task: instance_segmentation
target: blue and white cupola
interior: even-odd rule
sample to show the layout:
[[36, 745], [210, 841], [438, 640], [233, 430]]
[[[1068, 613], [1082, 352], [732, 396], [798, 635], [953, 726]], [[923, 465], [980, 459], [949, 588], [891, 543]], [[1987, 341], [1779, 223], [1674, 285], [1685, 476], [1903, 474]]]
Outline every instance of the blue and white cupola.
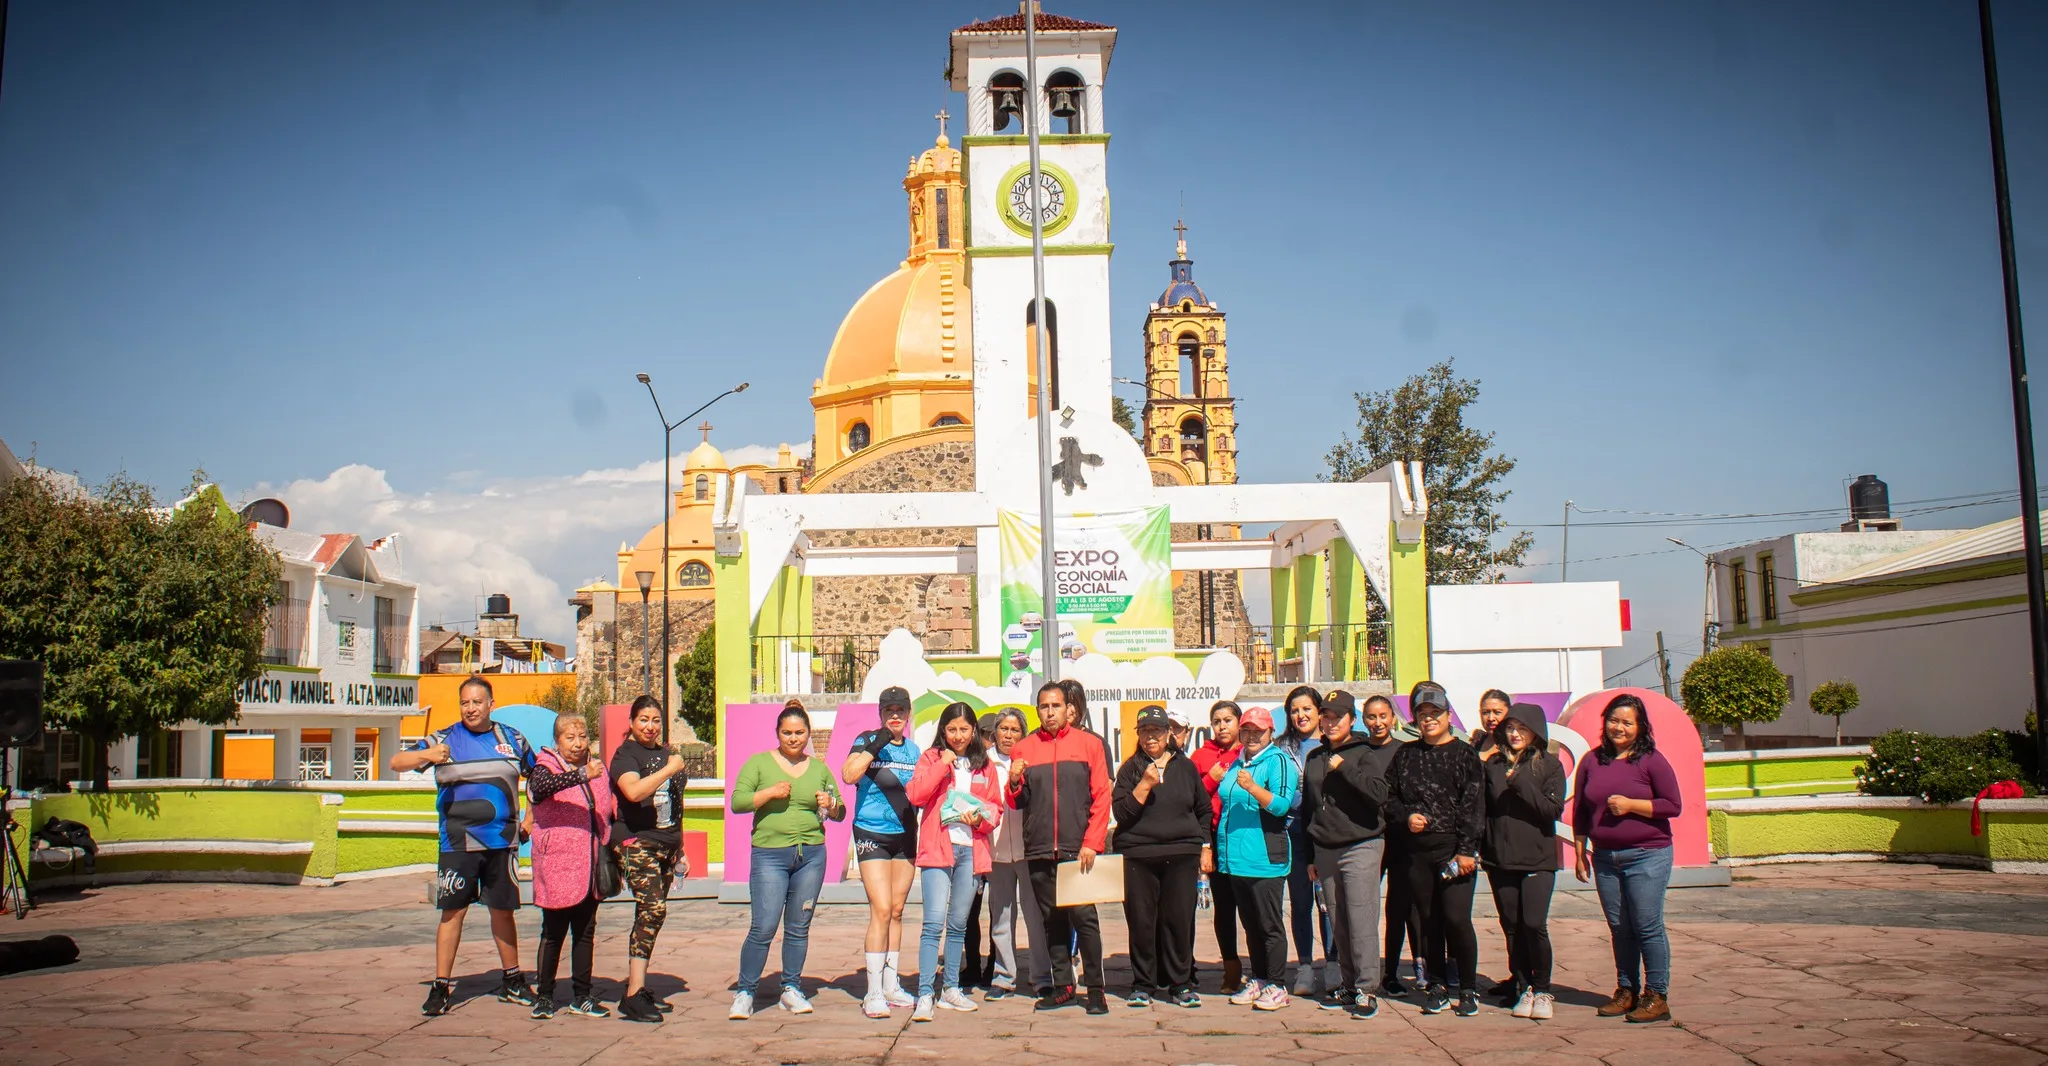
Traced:
[[1192, 278], [1192, 262], [1187, 253], [1184, 224], [1177, 224], [1175, 228], [1179, 234], [1176, 244], [1176, 257], [1170, 262], [1171, 280], [1168, 287], [1158, 301], [1158, 308], [1190, 311], [1197, 310], [1208, 310], [1213, 308], [1206, 295]]

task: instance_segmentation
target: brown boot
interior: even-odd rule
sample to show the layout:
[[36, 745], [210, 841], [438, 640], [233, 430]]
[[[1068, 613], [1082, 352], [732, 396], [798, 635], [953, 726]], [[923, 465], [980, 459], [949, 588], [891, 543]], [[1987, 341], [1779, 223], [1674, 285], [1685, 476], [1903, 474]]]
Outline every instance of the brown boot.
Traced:
[[1638, 1000], [1636, 1008], [1626, 1016], [1626, 1021], [1633, 1023], [1651, 1023], [1670, 1021], [1671, 1015], [1668, 1000], [1664, 994], [1654, 991], [1646, 991]]
[[1242, 990], [1244, 984], [1242, 979], [1241, 960], [1237, 959], [1225, 959], [1223, 963], [1223, 976], [1220, 988], [1221, 995], [1233, 995]]
[[1596, 1014], [1600, 1017], [1616, 1017], [1626, 1015], [1636, 1008], [1637, 1000], [1636, 993], [1631, 989], [1618, 987], [1610, 1000], [1598, 1008]]

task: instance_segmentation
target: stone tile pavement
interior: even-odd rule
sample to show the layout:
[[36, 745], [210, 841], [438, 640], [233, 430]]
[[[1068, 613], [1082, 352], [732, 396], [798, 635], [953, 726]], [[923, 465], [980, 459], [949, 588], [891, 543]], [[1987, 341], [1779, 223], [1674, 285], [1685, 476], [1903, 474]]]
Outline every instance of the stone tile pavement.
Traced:
[[[84, 956], [75, 966], [0, 978], [0, 1063], [408, 1063], [921, 1063], [1114, 1063], [1425, 1062], [1671, 1066], [1678, 1063], [1837, 1064], [1956, 1063], [1978, 1066], [2048, 1062], [2048, 879], [1909, 866], [1836, 865], [1746, 868], [1730, 888], [1675, 891], [1670, 898], [1676, 1025], [1636, 1026], [1592, 1016], [1613, 984], [1604, 928], [1590, 894], [1561, 893], [1554, 910], [1559, 1014], [1551, 1023], [1524, 1022], [1489, 1006], [1477, 1018], [1423, 1017], [1412, 1004], [1388, 1003], [1376, 1020], [1357, 1022], [1303, 1005], [1263, 1015], [1212, 998], [1201, 1010], [1127, 1009], [1113, 996], [1110, 1016], [1035, 1015], [1022, 997], [913, 1026], [903, 1010], [887, 1022], [864, 1019], [857, 1008], [863, 907], [827, 907], [814, 925], [808, 984], [818, 1013], [793, 1018], [764, 1001], [749, 1023], [725, 1019], [746, 910], [707, 902], [675, 903], [655, 961], [655, 989], [674, 997], [679, 1010], [659, 1027], [562, 1015], [543, 1023], [489, 997], [497, 965], [477, 914], [461, 959], [460, 1007], [437, 1020], [417, 1014], [431, 960], [431, 916], [424, 904], [424, 874], [317, 889], [210, 885], [128, 886], [52, 896], [24, 922], [0, 917], [0, 938], [65, 933], [78, 938]], [[617, 996], [629, 909], [607, 904], [600, 920], [599, 993]], [[1119, 914], [1105, 913], [1112, 994], [1127, 981]], [[1501, 952], [1489, 905], [1481, 903], [1482, 972], [1498, 974]], [[521, 934], [531, 938], [537, 919], [526, 911]], [[1213, 945], [1203, 982], [1214, 989]]]

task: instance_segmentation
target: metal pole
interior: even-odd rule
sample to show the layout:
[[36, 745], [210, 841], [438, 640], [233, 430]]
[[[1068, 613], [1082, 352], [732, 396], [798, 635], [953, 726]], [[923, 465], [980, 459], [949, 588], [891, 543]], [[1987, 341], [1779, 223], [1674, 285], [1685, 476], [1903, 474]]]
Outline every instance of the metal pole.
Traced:
[[643, 612], [643, 695], [651, 690], [651, 636], [649, 606], [649, 589], [642, 588]]
[[663, 539], [661, 557], [661, 592], [663, 600], [663, 648], [664, 682], [662, 696], [662, 726], [661, 741], [664, 748], [669, 746], [669, 720], [674, 711], [669, 697], [671, 670], [671, 626], [669, 614], [670, 564], [670, 520], [673, 510], [673, 495], [671, 486], [672, 466], [672, 426], [664, 420], [664, 450]]
[[2048, 785], [2048, 720], [2048, 669], [2048, 597], [2044, 584], [2040, 512], [2012, 217], [1990, 0], [1979, 0], [1978, 6], [1984, 66], [1999, 237], [2021, 499], [2021, 515], [2026, 571], [2034, 709], [2037, 717], [2034, 733], [2039, 780]]
[[1670, 672], [1670, 665], [1668, 656], [1665, 649], [1664, 634], [1660, 629], [1656, 634], [1656, 641], [1659, 669], [1663, 693], [1666, 699], [1673, 699]]
[[1055, 581], [1055, 551], [1052, 430], [1053, 372], [1045, 307], [1043, 197], [1039, 131], [1040, 85], [1037, 76], [1035, 3], [1024, 4], [1027, 63], [1025, 117], [1030, 175], [1034, 327], [1039, 393], [1038, 430], [1042, 602], [1041, 652], [1046, 680], [1059, 680], [1059, 627]]
[[1564, 506], [1563, 527], [1563, 542], [1561, 548], [1561, 582], [1568, 581], [1569, 518], [1573, 507], [1573, 501], [1567, 500]]

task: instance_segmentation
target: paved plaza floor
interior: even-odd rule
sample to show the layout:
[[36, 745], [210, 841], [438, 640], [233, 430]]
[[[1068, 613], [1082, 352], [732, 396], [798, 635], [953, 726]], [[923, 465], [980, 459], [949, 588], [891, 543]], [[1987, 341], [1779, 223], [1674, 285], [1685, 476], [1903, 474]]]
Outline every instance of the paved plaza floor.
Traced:
[[[914, 1026], [905, 1010], [886, 1021], [864, 1019], [858, 1008], [864, 907], [824, 907], [814, 926], [807, 982], [817, 1013], [791, 1017], [764, 998], [751, 1022], [726, 1020], [746, 909], [704, 901], [674, 904], [654, 962], [656, 991], [672, 996], [679, 1009], [661, 1026], [562, 1015], [544, 1023], [490, 997], [497, 963], [478, 913], [459, 964], [458, 1008], [428, 1020], [417, 1012], [430, 970], [432, 923], [422, 874], [319, 888], [201, 885], [128, 886], [52, 895], [26, 920], [0, 919], [0, 939], [65, 933], [78, 939], [83, 957], [73, 966], [0, 978], [0, 1063], [408, 1063], [711, 1063], [940, 1062], [948, 1064], [1374, 1062], [1557, 1063], [1647, 1066], [1710, 1062], [1813, 1065], [1916, 1062], [1995, 1066], [2048, 1061], [2048, 879], [1904, 865], [1767, 866], [1738, 870], [1732, 888], [1675, 890], [1668, 903], [1674, 956], [1674, 1025], [1639, 1026], [1593, 1016], [1614, 983], [1604, 927], [1591, 894], [1561, 893], [1554, 909], [1559, 1004], [1554, 1021], [1533, 1024], [1488, 1005], [1478, 1017], [1424, 1016], [1411, 1004], [1388, 1000], [1378, 1018], [1359, 1022], [1303, 1004], [1258, 1014], [1212, 996], [1201, 1009], [1127, 1009], [1115, 995], [1128, 981], [1120, 914], [1106, 908], [1112, 1014], [1089, 1018], [1076, 1009], [1036, 1015], [1022, 996]], [[600, 916], [599, 995], [617, 997], [630, 907], [612, 904]], [[1502, 973], [1500, 935], [1481, 900], [1482, 974]], [[1205, 992], [1218, 980], [1204, 912], [1198, 946]], [[524, 960], [530, 968], [537, 914], [521, 912]]]

